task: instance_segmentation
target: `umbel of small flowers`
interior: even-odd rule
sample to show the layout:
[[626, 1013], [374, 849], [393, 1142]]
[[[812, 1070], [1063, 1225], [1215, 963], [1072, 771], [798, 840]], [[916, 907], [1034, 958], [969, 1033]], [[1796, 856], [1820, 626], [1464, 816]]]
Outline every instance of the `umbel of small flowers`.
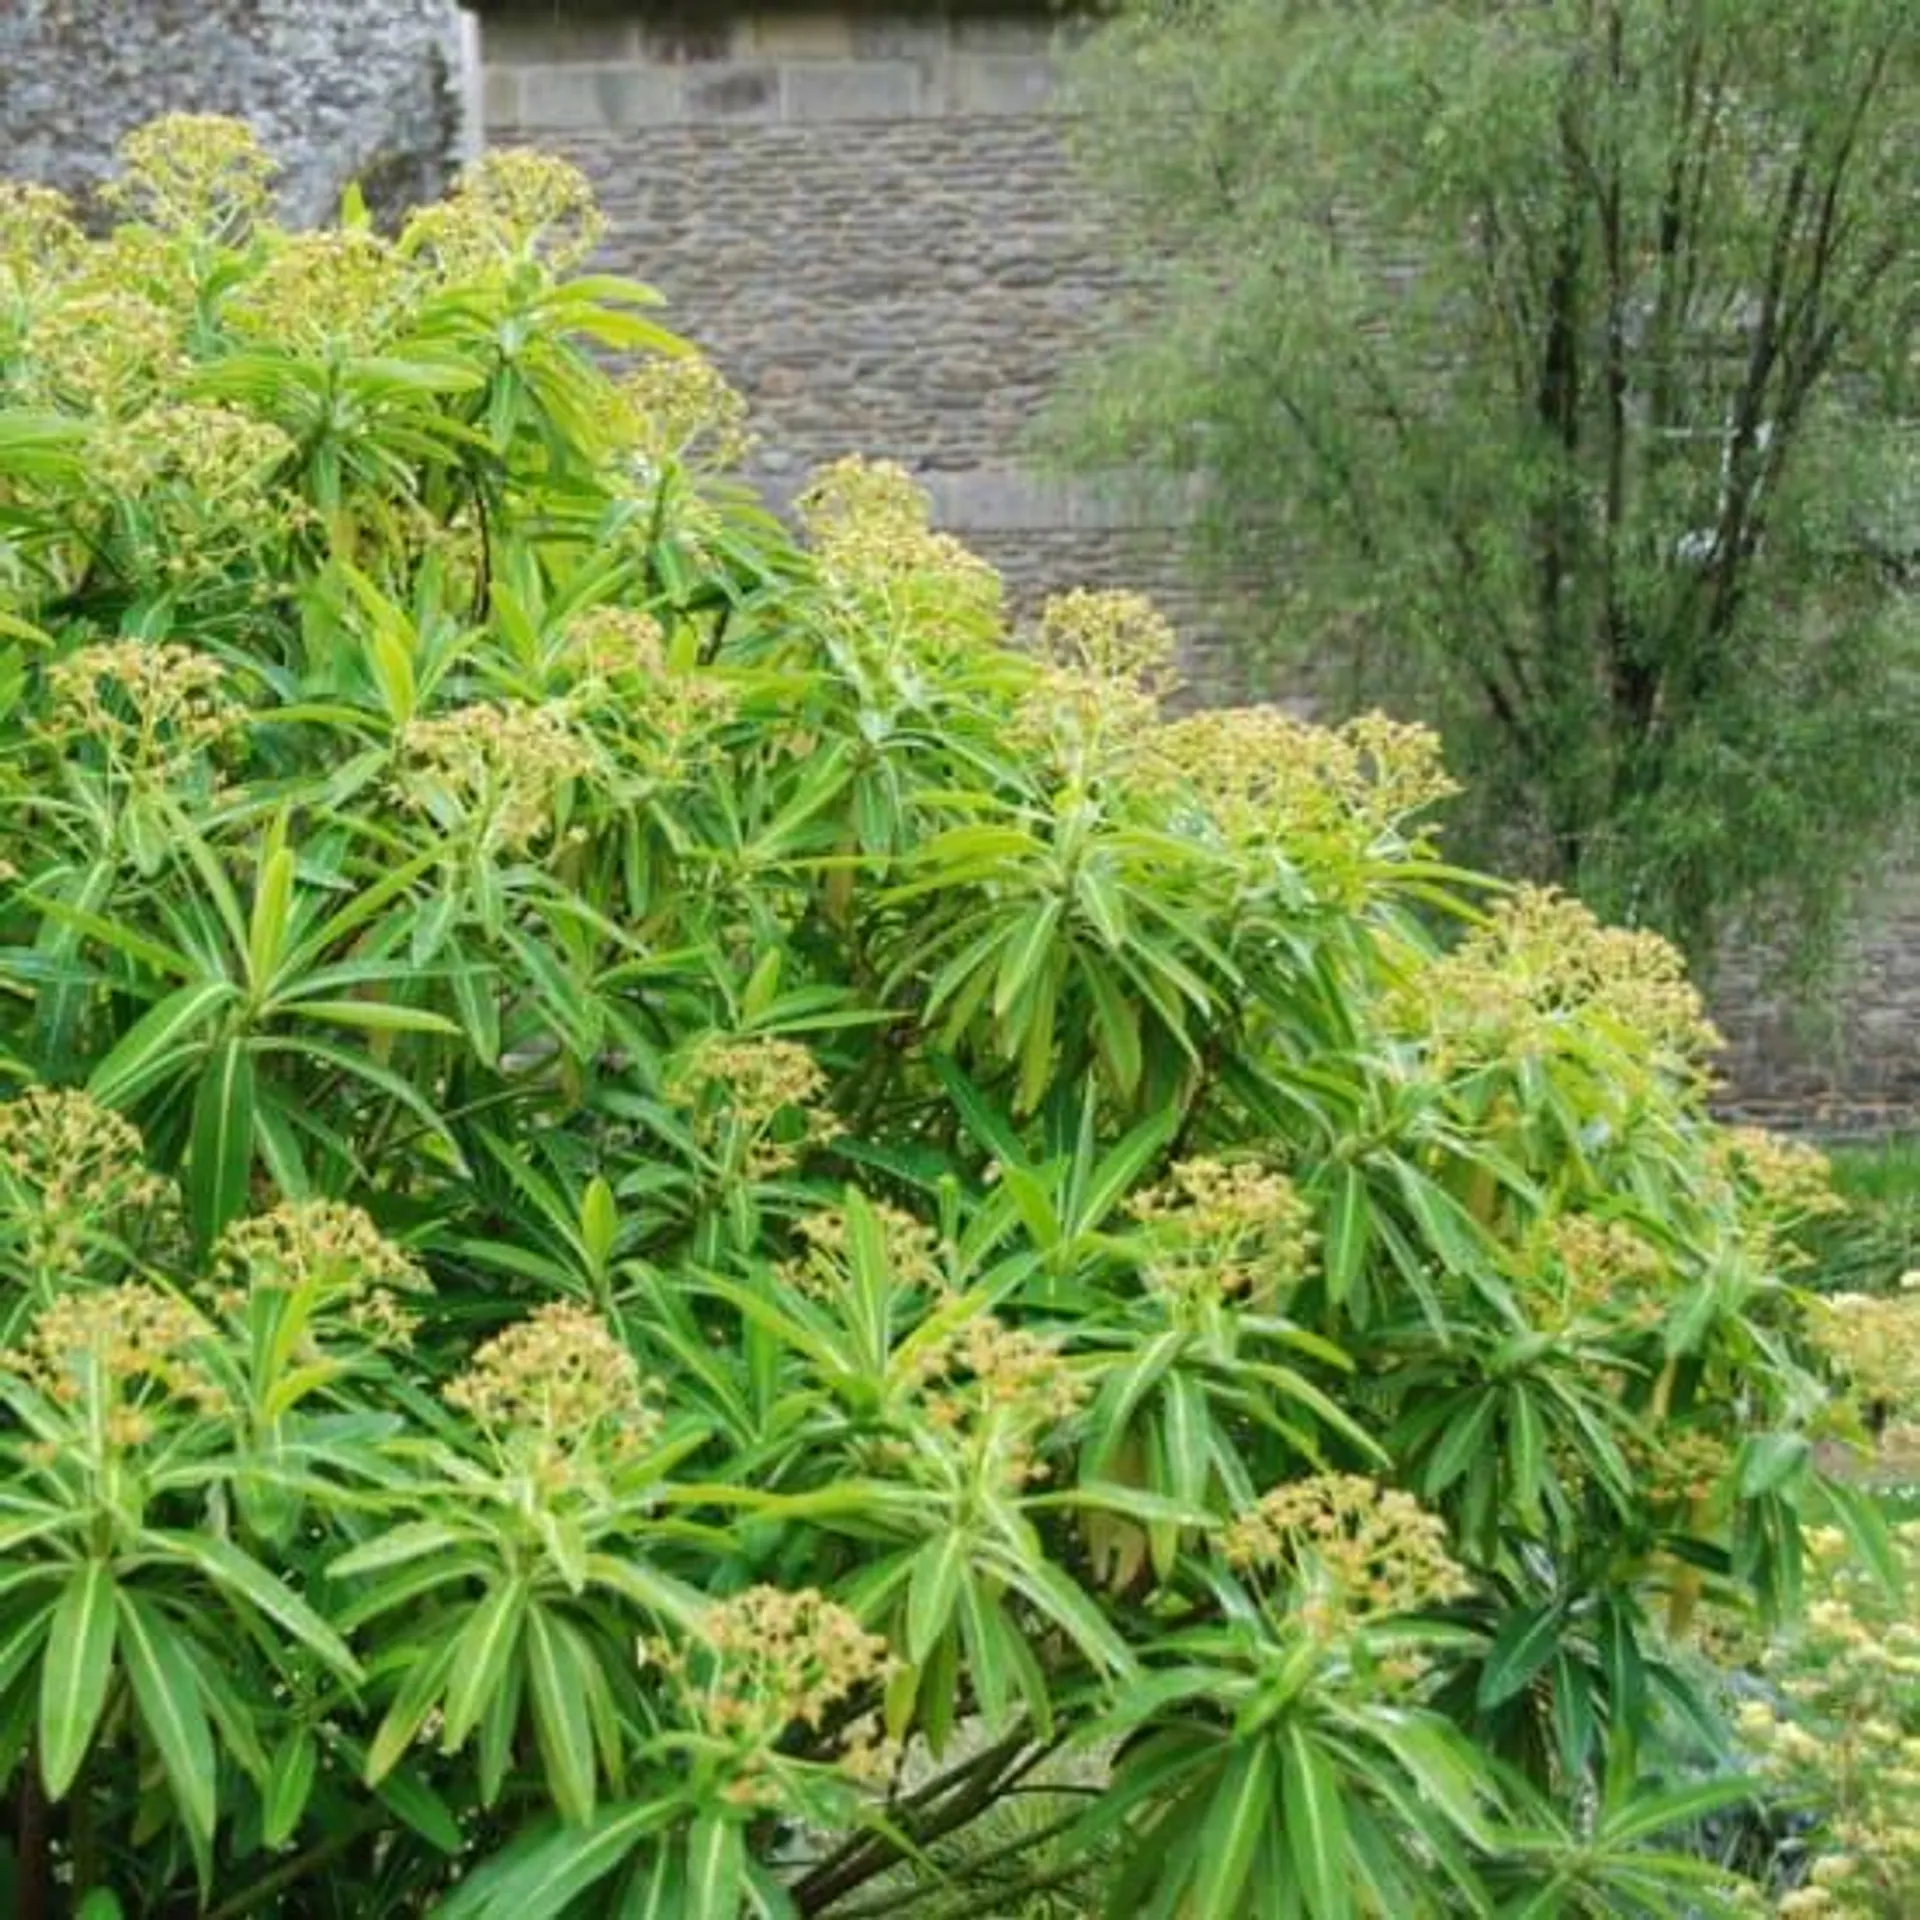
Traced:
[[[666, 1097], [689, 1112], [700, 1142], [753, 1178], [770, 1179], [795, 1167], [807, 1146], [829, 1137], [837, 1130], [831, 1114], [820, 1104], [828, 1086], [825, 1072], [804, 1045], [772, 1036], [732, 1036], [715, 1033], [696, 1042], [667, 1079]], [[803, 1122], [797, 1135], [777, 1132], [778, 1124], [790, 1113], [799, 1113]]]
[[68, 1284], [83, 1276], [93, 1251], [106, 1243], [134, 1243], [175, 1223], [178, 1198], [170, 1184], [146, 1168], [142, 1138], [132, 1124], [80, 1091], [36, 1087], [0, 1105], [0, 1232], [15, 1243], [22, 1264], [45, 1284]]
[[1894, 1544], [1906, 1577], [1905, 1595], [1890, 1594], [1878, 1577], [1853, 1560], [1838, 1529], [1820, 1528], [1808, 1531], [1810, 1601], [1797, 1634], [1767, 1647], [1762, 1666], [1779, 1689], [1774, 1699], [1745, 1701], [1736, 1715], [1736, 1727], [1766, 1774], [1820, 1810], [1822, 1821], [1806, 1883], [1779, 1898], [1775, 1913], [1831, 1916], [1831, 1920], [1899, 1920], [1920, 1909], [1920, 1621], [1900, 1601], [1920, 1589], [1920, 1522], [1908, 1521], [1894, 1530]]
[[397, 785], [402, 800], [450, 832], [469, 835], [477, 850], [495, 847], [518, 853], [551, 831], [563, 787], [593, 770], [592, 749], [562, 704], [478, 703], [410, 722], [400, 737]]
[[827, 585], [873, 608], [894, 613], [892, 635], [937, 656], [999, 638], [1003, 589], [998, 575], [951, 536], [932, 529], [930, 498], [898, 464], [849, 457], [819, 470], [799, 499], [799, 510]]
[[1577, 1319], [1605, 1319], [1643, 1330], [1660, 1322], [1674, 1288], [1675, 1264], [1633, 1221], [1581, 1213], [1551, 1214], [1535, 1226], [1518, 1252], [1514, 1266], [1523, 1293], [1546, 1324], [1563, 1326]]
[[1554, 1056], [1603, 1034], [1616, 1041], [1607, 1058], [1616, 1079], [1635, 1082], [1663, 1074], [1692, 1081], [1705, 1078], [1705, 1061], [1721, 1044], [1677, 949], [1655, 933], [1605, 926], [1580, 902], [1547, 888], [1522, 887], [1496, 907], [1489, 919], [1450, 951], [1417, 970], [1389, 1009], [1403, 1032], [1424, 1042], [1436, 1067], [1446, 1070]]
[[128, 640], [84, 646], [48, 667], [48, 682], [52, 700], [46, 737], [64, 752], [81, 742], [90, 742], [111, 775], [157, 788], [177, 785], [245, 724], [246, 710], [224, 692], [224, 673], [218, 660], [181, 645]]
[[747, 403], [704, 355], [692, 353], [655, 356], [624, 378], [618, 391], [631, 413], [630, 445], [648, 468], [657, 471], [674, 459], [718, 470], [731, 470], [747, 457], [754, 440], [747, 424]]
[[430, 1289], [424, 1270], [382, 1235], [364, 1210], [338, 1201], [310, 1199], [284, 1202], [265, 1215], [230, 1225], [216, 1247], [211, 1298], [217, 1310], [230, 1315], [244, 1314], [252, 1305], [298, 1295], [303, 1305], [303, 1352], [317, 1357], [325, 1334], [342, 1329], [369, 1346], [405, 1346], [419, 1317], [399, 1297]]
[[1879, 1425], [1900, 1428], [1902, 1436], [1920, 1430], [1920, 1274], [1908, 1274], [1897, 1293], [1873, 1296], [1852, 1292], [1828, 1295], [1811, 1303], [1809, 1332], [1842, 1381], [1850, 1413]]
[[135, 1448], [153, 1437], [165, 1414], [219, 1414], [227, 1401], [197, 1355], [210, 1335], [207, 1325], [187, 1302], [151, 1284], [131, 1282], [64, 1295], [30, 1323], [17, 1349], [0, 1354], [0, 1372], [24, 1382], [72, 1417], [77, 1443], [90, 1450]]
[[600, 1317], [574, 1302], [549, 1302], [485, 1342], [442, 1392], [447, 1403], [472, 1419], [501, 1458], [551, 1492], [600, 1477], [645, 1454], [660, 1433], [661, 1417], [648, 1400], [648, 1387], [632, 1354]]
[[969, 1478], [1014, 1489], [1045, 1479], [1050, 1470], [1040, 1451], [1072, 1417], [1090, 1393], [1090, 1381], [1075, 1371], [1055, 1341], [1029, 1330], [1009, 1326], [990, 1314], [980, 1314], [914, 1352], [904, 1374], [928, 1433], [938, 1437], [943, 1455], [950, 1452]]
[[[868, 1202], [881, 1236], [891, 1277], [897, 1292], [945, 1293], [950, 1288], [941, 1256], [943, 1243], [937, 1230], [899, 1207], [883, 1202]], [[802, 1216], [795, 1224], [795, 1232], [805, 1248], [803, 1256], [788, 1263], [782, 1272], [800, 1290], [821, 1299], [833, 1296], [844, 1282], [848, 1268], [849, 1222], [846, 1208], [833, 1206]]]
[[463, 172], [451, 197], [415, 212], [403, 230], [398, 247], [404, 256], [429, 262], [448, 282], [459, 283], [535, 261], [561, 272], [588, 258], [606, 228], [587, 178], [574, 166], [558, 157], [526, 149], [493, 148]]
[[[792, 1592], [763, 1584], [706, 1607], [689, 1642], [681, 1646], [646, 1650], [671, 1678], [687, 1716], [700, 1734], [726, 1750], [731, 1777], [726, 1796], [742, 1806], [770, 1805], [779, 1797], [774, 1765], [779, 1750], [795, 1729], [807, 1744], [817, 1744], [842, 1704], [885, 1680], [892, 1666], [886, 1639], [867, 1631], [850, 1611], [811, 1588]], [[890, 1757], [871, 1715], [840, 1728], [832, 1741], [834, 1763], [853, 1778], [870, 1783], [885, 1775]]]
[[1397, 1616], [1413, 1615], [1464, 1593], [1467, 1577], [1451, 1553], [1444, 1523], [1407, 1493], [1359, 1475], [1329, 1471], [1276, 1487], [1230, 1522], [1222, 1534], [1222, 1550], [1230, 1567], [1279, 1583], [1287, 1602], [1287, 1617], [1316, 1639], [1333, 1640], [1358, 1627]]
[[1314, 1240], [1311, 1207], [1286, 1175], [1257, 1162], [1198, 1157], [1175, 1163], [1165, 1181], [1134, 1196], [1129, 1208], [1143, 1226], [1148, 1249], [1144, 1270], [1149, 1287], [1179, 1302], [1264, 1301], [1300, 1282], [1310, 1268]]
[[1199, 804], [1213, 829], [1230, 847], [1281, 850], [1296, 861], [1308, 861], [1322, 877], [1339, 874], [1389, 840], [1422, 847], [1430, 832], [1417, 819], [1459, 789], [1442, 764], [1439, 737], [1430, 729], [1371, 713], [1334, 728], [1315, 724], [1276, 706], [1211, 709], [1170, 720], [1153, 737], [1158, 785], [1171, 783]]

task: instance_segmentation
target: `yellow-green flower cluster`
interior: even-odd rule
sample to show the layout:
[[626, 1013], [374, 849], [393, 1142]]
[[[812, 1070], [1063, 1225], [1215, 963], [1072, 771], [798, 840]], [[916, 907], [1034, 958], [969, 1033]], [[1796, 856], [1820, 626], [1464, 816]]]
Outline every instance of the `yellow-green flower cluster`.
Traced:
[[198, 402], [155, 405], [126, 420], [103, 428], [94, 437], [90, 459], [100, 483], [128, 497], [142, 496], [169, 482], [190, 492], [195, 519], [222, 518], [225, 510], [240, 504], [258, 509], [261, 480], [293, 454], [293, 442], [280, 427], [234, 408]]
[[1357, 1474], [1323, 1473], [1275, 1488], [1229, 1523], [1221, 1540], [1225, 1556], [1237, 1568], [1282, 1574], [1299, 1583], [1298, 1606], [1302, 1623], [1319, 1636], [1336, 1633], [1347, 1625], [1416, 1612], [1459, 1595], [1467, 1586], [1465, 1574], [1450, 1552], [1445, 1524], [1406, 1493]]
[[827, 580], [845, 590], [875, 596], [891, 604], [917, 640], [934, 651], [993, 638], [999, 631], [1003, 587], [996, 573], [949, 535], [933, 531], [929, 497], [898, 464], [848, 457], [817, 472], [798, 504]]
[[1708, 1162], [1713, 1171], [1744, 1196], [1758, 1203], [1784, 1228], [1843, 1210], [1845, 1204], [1833, 1188], [1831, 1162], [1817, 1147], [1755, 1126], [1739, 1125], [1720, 1128], [1708, 1145]]
[[982, 1313], [915, 1352], [905, 1371], [907, 1382], [921, 1394], [921, 1410], [933, 1430], [954, 1440], [964, 1453], [1006, 1486], [1017, 1487], [1046, 1478], [1050, 1469], [1038, 1457], [1039, 1446], [1076, 1413], [1088, 1394], [1089, 1382], [1072, 1368], [1055, 1341]]
[[[730, 1138], [744, 1145], [746, 1171], [756, 1178], [770, 1178], [796, 1165], [805, 1147], [834, 1133], [832, 1117], [819, 1106], [828, 1085], [825, 1073], [806, 1046], [774, 1036], [709, 1034], [696, 1043], [670, 1077], [665, 1088], [668, 1098], [693, 1113], [698, 1133], [711, 1146]], [[804, 1118], [804, 1129], [798, 1137], [776, 1136], [773, 1130], [783, 1117], [797, 1110]]]
[[1142, 775], [1148, 786], [1192, 798], [1227, 844], [1254, 849], [1274, 848], [1314, 866], [1323, 880], [1356, 888], [1361, 882], [1354, 865], [1383, 843], [1425, 844], [1414, 819], [1457, 789], [1442, 765], [1438, 737], [1429, 729], [1370, 713], [1334, 729], [1309, 722], [1276, 706], [1205, 710], [1168, 722], [1154, 736], [1155, 764]]
[[1673, 1274], [1672, 1261], [1632, 1222], [1580, 1213], [1556, 1214], [1540, 1223], [1520, 1261], [1522, 1283], [1531, 1298], [1549, 1300], [1567, 1317], [1617, 1317], [1642, 1328], [1656, 1323], [1662, 1315]]
[[373, 1345], [405, 1345], [418, 1319], [396, 1296], [428, 1290], [423, 1269], [381, 1234], [371, 1218], [356, 1206], [324, 1199], [285, 1201], [267, 1214], [230, 1225], [216, 1250], [215, 1302], [228, 1311], [239, 1311], [258, 1291], [309, 1295], [315, 1315], [339, 1313], [354, 1332]]
[[1181, 1299], [1267, 1299], [1299, 1282], [1309, 1269], [1314, 1243], [1311, 1207], [1288, 1176], [1256, 1162], [1197, 1157], [1174, 1164], [1166, 1181], [1134, 1196], [1129, 1209], [1145, 1226], [1151, 1249], [1144, 1268], [1150, 1286]]
[[258, 271], [248, 278], [226, 305], [225, 316], [240, 333], [311, 352], [334, 348], [357, 353], [370, 353], [392, 336], [411, 314], [422, 281], [417, 270], [388, 240], [368, 230], [330, 229], [276, 236]]
[[1720, 1042], [1674, 946], [1651, 932], [1604, 926], [1583, 904], [1551, 889], [1526, 887], [1502, 902], [1486, 925], [1419, 971], [1395, 1004], [1394, 1015], [1405, 1032], [1427, 1036], [1438, 1064], [1447, 1066], [1520, 1061], [1604, 1042], [1609, 1061], [1618, 1072], [1657, 1070], [1694, 1074]]
[[86, 242], [65, 196], [54, 189], [30, 183], [0, 179], [0, 296], [19, 298], [69, 272], [83, 256]]
[[606, 224], [584, 173], [559, 157], [529, 150], [501, 148], [490, 151], [466, 170], [448, 200], [413, 214], [402, 235], [401, 253], [430, 257], [446, 279], [455, 281], [520, 261], [541, 261], [552, 271], [563, 271], [584, 261], [598, 244]]
[[1161, 699], [1176, 687], [1174, 629], [1143, 596], [1129, 593], [1077, 591], [1051, 598], [1043, 608], [1032, 648], [1038, 660], [1036, 676], [1010, 727], [1009, 740], [1018, 751], [1043, 761], [1057, 776], [1075, 785], [1088, 785], [1136, 768], [1146, 748], [1160, 739]]
[[452, 830], [463, 826], [510, 850], [522, 850], [551, 830], [562, 787], [592, 771], [594, 757], [567, 709], [556, 702], [538, 705], [478, 703], [410, 722], [400, 736], [399, 788], [404, 800]]
[[[837, 1707], [887, 1676], [891, 1663], [885, 1639], [866, 1630], [854, 1614], [814, 1589], [790, 1591], [763, 1584], [707, 1607], [699, 1619], [694, 1643], [665, 1653], [661, 1663], [676, 1681], [689, 1717], [704, 1734], [734, 1749], [736, 1772], [726, 1791], [736, 1804], [771, 1805], [780, 1797], [770, 1767], [785, 1736], [794, 1726], [819, 1735]], [[840, 1740], [843, 1768], [857, 1778], [868, 1778], [886, 1759], [871, 1715], [844, 1729]]]
[[163, 785], [183, 778], [195, 764], [245, 724], [246, 711], [225, 694], [223, 670], [217, 660], [183, 645], [126, 640], [88, 645], [52, 664], [47, 675], [52, 701], [48, 731], [56, 740], [92, 740], [116, 772]]
[[615, 679], [630, 675], [654, 677], [665, 671], [666, 637], [657, 618], [643, 611], [613, 606], [597, 606], [569, 621], [562, 636], [563, 652], [582, 674], [595, 678]]
[[133, 1240], [155, 1224], [170, 1224], [175, 1204], [174, 1190], [145, 1166], [142, 1136], [128, 1121], [77, 1090], [33, 1088], [0, 1106], [0, 1217], [19, 1237], [19, 1250], [28, 1266], [53, 1277], [77, 1277], [86, 1264], [86, 1249], [105, 1235]]
[[1920, 1909], [1920, 1617], [1913, 1608], [1920, 1593], [1920, 1521], [1895, 1528], [1895, 1547], [1905, 1575], [1903, 1591], [1891, 1595], [1876, 1575], [1849, 1559], [1845, 1541], [1834, 1528], [1810, 1532], [1809, 1603], [1800, 1632], [1769, 1647], [1762, 1664], [1779, 1689], [1776, 1702], [1750, 1701], [1739, 1712], [1736, 1725], [1767, 1771], [1792, 1793], [1810, 1799], [1824, 1815], [1808, 1884], [1780, 1900], [1775, 1912], [1830, 1915], [1836, 1920], [1903, 1920]]
[[207, 1326], [185, 1301], [145, 1282], [62, 1295], [33, 1320], [17, 1350], [0, 1355], [0, 1368], [26, 1381], [58, 1405], [97, 1416], [110, 1442], [133, 1446], [150, 1436], [153, 1424], [143, 1408], [151, 1397], [174, 1401], [211, 1414], [224, 1410], [224, 1397], [194, 1354], [209, 1336]]
[[[885, 1202], [868, 1202], [880, 1232], [889, 1271], [898, 1291], [946, 1292], [948, 1284], [941, 1257], [941, 1240], [935, 1229], [904, 1210]], [[806, 1248], [806, 1257], [791, 1264], [788, 1274], [803, 1291], [825, 1297], [838, 1292], [848, 1267], [850, 1226], [846, 1208], [833, 1207], [807, 1214], [798, 1220], [794, 1229]]]
[[180, 113], [163, 116], [130, 131], [120, 143], [121, 174], [104, 189], [105, 197], [133, 218], [166, 233], [230, 240], [265, 211], [277, 166], [244, 121], [223, 116]]
[[[50, 405], [73, 405], [133, 419], [153, 404], [185, 366], [181, 318], [143, 293], [122, 287], [105, 286], [70, 290], [39, 308], [30, 318], [25, 339], [26, 370], [23, 385], [28, 396]], [[120, 443], [105, 433], [99, 436], [108, 458], [127, 466], [130, 458]]]
[[1834, 1294], [1814, 1301], [1809, 1310], [1809, 1332], [1846, 1383], [1857, 1411], [1902, 1423], [1920, 1420], [1920, 1291], [1904, 1289], [1892, 1295]]
[[1129, 683], [1160, 699], [1171, 694], [1179, 684], [1176, 666], [1177, 637], [1171, 624], [1145, 596], [1133, 592], [1076, 590], [1050, 598], [1043, 607], [1034, 646], [1040, 659], [1069, 672]]
[[1726, 1486], [1736, 1457], [1733, 1445], [1720, 1433], [1668, 1422], [1646, 1433], [1626, 1432], [1615, 1435], [1638, 1492], [1652, 1507], [1662, 1510], [1688, 1510], [1710, 1503]]
[[557, 1301], [540, 1308], [487, 1341], [443, 1391], [447, 1403], [470, 1416], [503, 1449], [563, 1478], [566, 1464], [581, 1459], [617, 1464], [643, 1453], [657, 1437], [661, 1423], [634, 1357], [600, 1317], [578, 1304]]
[[711, 361], [698, 354], [653, 357], [623, 379], [618, 391], [629, 412], [629, 441], [635, 452], [656, 470], [672, 460], [692, 461], [722, 471], [738, 465], [753, 447], [744, 397], [728, 383]]

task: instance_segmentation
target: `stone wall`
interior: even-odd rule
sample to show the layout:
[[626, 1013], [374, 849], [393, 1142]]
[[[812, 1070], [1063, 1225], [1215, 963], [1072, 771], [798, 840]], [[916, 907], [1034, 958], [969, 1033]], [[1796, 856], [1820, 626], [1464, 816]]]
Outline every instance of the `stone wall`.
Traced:
[[[1084, 490], [1040, 480], [1026, 457], [1036, 417], [1088, 324], [1118, 293], [1121, 276], [1072, 185], [1053, 106], [1059, 33], [1050, 9], [888, 6], [841, 9], [567, 5], [511, 0], [482, 9], [487, 137], [564, 151], [590, 174], [613, 223], [615, 264], [659, 287], [677, 320], [751, 398], [763, 446], [757, 478], [779, 499], [815, 465], [852, 450], [903, 461], [930, 487], [941, 520], [1001, 569], [1021, 607], [1064, 585], [1137, 585], [1201, 641], [1215, 624], [1167, 532]], [[1194, 678], [1216, 696], [1235, 690], [1224, 656], [1198, 644]]]
[[111, 170], [117, 141], [132, 127], [169, 110], [228, 113], [248, 119], [283, 165], [282, 204], [288, 217], [305, 222], [325, 216], [348, 180], [360, 179], [376, 207], [393, 209], [440, 193], [462, 150], [461, 17], [454, 0], [0, 0], [0, 171], [61, 186], [81, 198]]
[[[834, 8], [663, 4], [661, 0], [503, 0], [483, 8], [486, 118], [491, 139], [534, 142], [567, 152], [591, 174], [614, 221], [614, 263], [661, 287], [678, 318], [751, 396], [767, 444], [760, 477], [777, 496], [814, 463], [852, 449], [902, 459], [930, 485], [943, 521], [1004, 570], [1022, 601], [1074, 583], [1136, 585], [1154, 594], [1185, 629], [1201, 695], [1231, 698], [1246, 691], [1206, 638], [1217, 622], [1186, 580], [1168, 523], [1134, 524], [1103, 501], [1036, 478], [1027, 455], [1033, 417], [1088, 327], [1121, 294], [1123, 284], [1065, 164], [1055, 106], [1057, 7], [888, 4]], [[1920, 867], [1861, 923], [1833, 1015], [1812, 1020], [1762, 937], [1740, 943], [1725, 966], [1716, 1002], [1729, 1042], [1730, 1105], [1835, 1131], [1868, 1129], [1920, 1110]]]

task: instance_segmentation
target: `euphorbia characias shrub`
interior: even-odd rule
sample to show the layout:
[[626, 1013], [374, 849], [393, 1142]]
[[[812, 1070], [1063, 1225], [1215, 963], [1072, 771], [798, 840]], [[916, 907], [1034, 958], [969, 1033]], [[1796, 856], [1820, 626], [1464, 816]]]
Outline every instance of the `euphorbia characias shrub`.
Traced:
[[[1734, 1791], [1665, 1777], [1651, 1733], [1693, 1697], [1668, 1653], [1701, 1600], [1768, 1618], [1796, 1601], [1809, 1520], [1886, 1557], [1868, 1508], [1814, 1464], [1853, 1389], [1798, 1287], [1796, 1232], [1827, 1203], [1814, 1157], [1708, 1119], [1709, 1029], [1668, 948], [1442, 864], [1426, 819], [1449, 787], [1426, 732], [1374, 718], [1329, 732], [1264, 710], [1167, 717], [1172, 635], [1133, 597], [1071, 594], [1017, 632], [992, 572], [937, 532], [901, 471], [848, 461], [817, 476], [791, 535], [729, 474], [745, 425], [715, 373], [652, 320], [645, 289], [587, 270], [598, 221], [582, 180], [555, 160], [498, 152], [400, 233], [281, 231], [243, 129], [177, 119], [130, 141], [117, 227], [92, 239], [31, 187], [0, 192], [0, 1259], [0, 1871], [10, 1912], [495, 1915], [889, 1912], [936, 1847], [961, 1910], [1013, 1912], [1043, 1883], [1128, 1915], [1703, 1911], [1730, 1892], [1673, 1834]], [[955, 1840], [1070, 1763], [1068, 1813], [970, 1853]]]

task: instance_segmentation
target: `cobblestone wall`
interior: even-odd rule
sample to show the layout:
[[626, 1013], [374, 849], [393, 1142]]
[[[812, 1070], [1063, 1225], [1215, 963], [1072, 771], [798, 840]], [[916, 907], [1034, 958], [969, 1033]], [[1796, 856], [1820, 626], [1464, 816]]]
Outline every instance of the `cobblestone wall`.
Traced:
[[[561, 149], [590, 173], [613, 220], [612, 262], [660, 287], [678, 319], [751, 397], [766, 446], [759, 477], [777, 497], [816, 462], [853, 450], [901, 459], [929, 483], [942, 521], [1002, 569], [1023, 604], [1065, 585], [1131, 584], [1154, 594], [1183, 628], [1199, 697], [1244, 697], [1243, 679], [1207, 640], [1220, 621], [1188, 581], [1167, 522], [1135, 524], [1105, 501], [1036, 479], [1026, 456], [1033, 416], [1092, 321], [1121, 293], [1122, 280], [1066, 168], [1054, 102], [1058, 46], [1055, 8], [952, 5], [672, 5], [650, 0], [499, 0], [482, 8], [488, 137]], [[1920, 867], [1862, 927], [1835, 1018], [1810, 1025], [1762, 939], [1741, 944], [1727, 964], [1717, 996], [1736, 1104], [1834, 1129], [1868, 1127], [1920, 1110]]]
[[0, 171], [55, 184], [81, 197], [111, 170], [117, 142], [128, 129], [167, 111], [224, 112], [247, 118], [283, 164], [282, 206], [297, 221], [322, 218], [348, 180], [361, 179], [375, 205], [395, 207], [438, 195], [461, 157], [461, 17], [454, 0], [0, 0]]

